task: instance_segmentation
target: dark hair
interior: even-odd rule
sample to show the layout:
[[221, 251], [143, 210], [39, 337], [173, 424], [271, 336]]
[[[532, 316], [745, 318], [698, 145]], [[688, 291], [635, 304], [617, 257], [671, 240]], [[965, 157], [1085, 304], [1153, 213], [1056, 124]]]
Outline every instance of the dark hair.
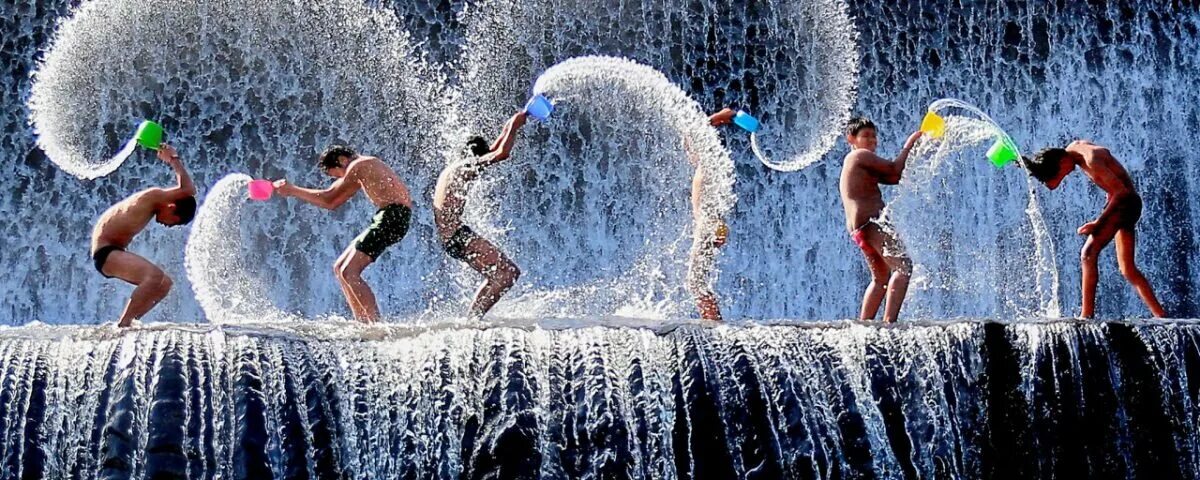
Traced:
[[864, 117], [853, 117], [847, 122], [845, 130], [846, 135], [853, 136], [858, 134], [861, 130], [869, 128], [877, 131], [876, 125], [871, 121]]
[[1062, 161], [1067, 155], [1067, 150], [1060, 148], [1045, 148], [1037, 153], [1032, 160], [1027, 157], [1022, 157], [1022, 164], [1034, 178], [1044, 183], [1049, 181], [1055, 177], [1060, 170]]
[[476, 135], [468, 137], [466, 144], [466, 149], [476, 156], [483, 156], [490, 152], [490, 146], [484, 138]]
[[185, 225], [189, 223], [194, 219], [197, 207], [196, 199], [193, 195], [174, 201], [175, 209], [175, 214], [180, 218], [179, 222], [172, 225]]
[[344, 156], [352, 158], [357, 155], [355, 151], [349, 147], [341, 145], [330, 145], [321, 155], [318, 161], [318, 165], [321, 169], [326, 170], [340, 167], [339, 161], [340, 157]]

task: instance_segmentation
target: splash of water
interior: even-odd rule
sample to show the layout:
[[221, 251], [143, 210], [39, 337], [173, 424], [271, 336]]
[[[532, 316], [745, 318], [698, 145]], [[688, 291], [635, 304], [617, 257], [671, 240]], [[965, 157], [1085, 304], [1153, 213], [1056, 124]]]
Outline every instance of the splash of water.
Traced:
[[[764, 122], [765, 128], [755, 136], [763, 144], [763, 156], [778, 159], [764, 164], [780, 171], [796, 171], [816, 163], [835, 146], [856, 98], [859, 65], [856, 32], [844, 2], [829, 0], [765, 2], [747, 10], [716, 2], [681, 2], [626, 4], [615, 15], [595, 15], [595, 3], [584, 1], [540, 1], [484, 0], [466, 10], [463, 16], [469, 27], [463, 65], [466, 103], [492, 105], [521, 96], [525, 87], [523, 79], [565, 58], [596, 54], [627, 57], [655, 67], [696, 95], [712, 95], [703, 85], [715, 76], [728, 75], [731, 88], [718, 93], [719, 104], [705, 106], [713, 111], [724, 104], [744, 108]], [[693, 50], [694, 39], [715, 36], [720, 46], [716, 51]], [[744, 57], [753, 64], [734, 71], [727, 56]], [[714, 16], [739, 18], [733, 25], [710, 26], [709, 21]], [[695, 72], [699, 63], [710, 71], [689, 84], [682, 81]], [[586, 19], [586, 21], [546, 22], [548, 18]]]
[[[352, 1], [323, 2], [318, 6], [289, 0], [149, 1], [103, 0], [85, 3], [61, 27], [36, 76], [28, 104], [40, 146], [61, 169], [85, 179], [109, 174], [120, 165], [109, 155], [140, 118], [161, 119], [172, 141], [181, 145], [207, 144], [207, 162], [224, 162], [253, 156], [257, 165], [277, 150], [317, 144], [331, 138], [363, 139], [384, 134], [413, 139], [421, 137], [401, 134], [439, 123], [438, 83], [422, 77], [429, 74], [394, 17]], [[400, 140], [399, 151], [412, 154], [431, 145], [419, 140]]]
[[[514, 256], [525, 271], [519, 293], [497, 307], [502, 316], [574, 316], [624, 312], [663, 316], [680, 315], [690, 310], [688, 296], [683, 291], [683, 274], [693, 230], [713, 232], [717, 220], [726, 215], [734, 202], [732, 161], [698, 104], [654, 69], [629, 60], [607, 57], [581, 57], [555, 65], [538, 78], [532, 92], [549, 97], [557, 106], [552, 119], [515, 148], [514, 156], [532, 168], [515, 190], [512, 175], [500, 171], [473, 189], [466, 216], [473, 225], [483, 225], [489, 237], [507, 238]], [[698, 225], [693, 225], [689, 196], [693, 168], [690, 159], [706, 172]], [[565, 205], [547, 205], [542, 195], [525, 193], [534, 189], [565, 199]], [[548, 226], [556, 249], [525, 239], [541, 237]], [[508, 232], [487, 228], [507, 222]], [[637, 199], [618, 207], [614, 198]]]
[[[983, 159], [983, 148], [1000, 138], [1016, 147], [1015, 143], [993, 119], [977, 107], [956, 99], [942, 99], [932, 103], [928, 109], [945, 120], [945, 132], [939, 139], [927, 135], [913, 150], [899, 195], [889, 206], [887, 214], [896, 221], [915, 264], [916, 292], [935, 290], [951, 296], [987, 300], [960, 303], [965, 310], [952, 314], [974, 316], [999, 311], [1018, 317], [1059, 316], [1057, 268], [1053, 263], [1053, 244], [1037, 204], [1033, 181], [1020, 171], [1026, 189], [1005, 184], [996, 189], [982, 189], [975, 193], [990, 200], [983, 204], [962, 199], [954, 184], [975, 182], [974, 176], [998, 175]], [[1023, 211], [1027, 217], [994, 215], [1007, 221], [977, 225], [951, 225], [946, 229], [924, 229], [931, 208], [943, 209], [945, 215], [956, 216], [977, 208]], [[934, 316], [946, 306], [923, 305], [919, 299], [909, 309]], [[1016, 167], [1000, 170], [999, 175], [1012, 175]], [[991, 297], [985, 292], [998, 292]]]
[[251, 177], [243, 174], [229, 174], [211, 188], [195, 217], [185, 252], [185, 263], [188, 277], [198, 301], [211, 323], [234, 323], [258, 321], [276, 321], [292, 319], [272, 303], [265, 287], [269, 281], [281, 281], [285, 279], [273, 278], [266, 267], [273, 257], [278, 255], [278, 242], [283, 240], [268, 233], [256, 235], [244, 231], [244, 224], [254, 222], [267, 207], [248, 203], [246, 192]]

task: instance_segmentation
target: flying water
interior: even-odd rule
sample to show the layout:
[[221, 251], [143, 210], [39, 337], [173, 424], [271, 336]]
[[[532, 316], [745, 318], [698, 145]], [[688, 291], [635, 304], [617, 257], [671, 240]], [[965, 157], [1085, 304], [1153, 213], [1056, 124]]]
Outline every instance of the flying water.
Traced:
[[254, 232], [245, 231], [244, 226], [254, 224], [267, 208], [264, 204], [251, 204], [246, 195], [246, 188], [252, 178], [243, 174], [229, 174], [211, 187], [203, 204], [199, 207], [185, 251], [185, 266], [197, 300], [212, 323], [238, 323], [287, 320], [288, 316], [271, 302], [267, 287], [272, 282], [287, 280], [270, 275], [267, 265], [282, 254], [278, 250], [285, 239], [273, 235], [269, 225], [257, 225], [264, 228]]
[[[734, 203], [732, 161], [698, 104], [656, 70], [629, 60], [607, 57], [581, 57], [556, 64], [539, 77], [532, 91], [552, 99], [556, 110], [549, 121], [526, 129], [527, 138], [513, 149], [520, 166], [497, 169], [472, 190], [466, 214], [469, 223], [481, 226], [488, 237], [502, 239], [524, 271], [518, 293], [497, 307], [502, 316], [580, 316], [613, 314], [667, 316], [687, 315], [689, 299], [682, 286], [688, 259], [688, 247], [696, 234], [709, 236]], [[705, 172], [699, 214], [694, 216], [689, 202], [692, 174], [698, 168]], [[616, 204], [616, 198], [633, 198], [634, 202]], [[547, 205], [547, 197], [562, 200]]]
[[[1057, 270], [1053, 264], [1053, 246], [1036, 200], [1035, 185], [1022, 170], [1013, 164], [998, 169], [989, 164], [984, 152], [996, 141], [1012, 141], [1000, 126], [985, 113], [972, 105], [952, 98], [933, 102], [929, 109], [944, 121], [944, 131], [924, 135], [910, 154], [906, 171], [896, 196], [888, 205], [885, 215], [893, 221], [914, 263], [913, 301], [905, 307], [919, 316], [933, 315], [950, 305], [957, 305], [959, 316], [984, 316], [997, 311], [1016, 318], [1055, 317], [1059, 315]], [[979, 224], [947, 224], [939, 228], [928, 228], [930, 215], [952, 217], [989, 213], [992, 221]], [[977, 180], [990, 176], [1003, 176], [1007, 181], [985, 186]], [[981, 187], [964, 191], [957, 186], [965, 183]], [[950, 304], [928, 304], [924, 302], [935, 298]], [[1007, 213], [1024, 211], [1024, 216]], [[977, 212], [983, 207], [990, 212]]]
[[[482, 107], [477, 115], [493, 125], [503, 120], [485, 109], [516, 100], [524, 93], [527, 80], [549, 66], [572, 57], [594, 54], [625, 57], [654, 67], [690, 91], [705, 90], [701, 85], [712, 83], [717, 103], [703, 105], [709, 112], [728, 106], [748, 110], [766, 125], [756, 136], [772, 169], [796, 171], [816, 163], [833, 148], [856, 100], [859, 67], [856, 32], [844, 1], [822, 0], [795, 2], [763, 2], [748, 10], [717, 2], [692, 3], [677, 1], [624, 4], [611, 15], [595, 15], [596, 4], [585, 0], [549, 1], [486, 0], [471, 4], [462, 16], [468, 27], [461, 65], [465, 105]], [[734, 18], [729, 24], [711, 26], [713, 16]], [[702, 40], [715, 37], [717, 50], [701, 48]], [[730, 61], [732, 56], [748, 63], [740, 66]], [[565, 19], [561, 22], [545, 21], [550, 18]]]

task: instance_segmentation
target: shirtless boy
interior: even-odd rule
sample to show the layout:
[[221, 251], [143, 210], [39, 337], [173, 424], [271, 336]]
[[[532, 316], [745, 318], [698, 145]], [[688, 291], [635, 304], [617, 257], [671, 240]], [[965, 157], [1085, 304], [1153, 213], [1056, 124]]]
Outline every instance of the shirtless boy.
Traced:
[[378, 209], [370, 224], [343, 252], [334, 264], [334, 272], [354, 316], [359, 321], [369, 324], [378, 320], [380, 315], [374, 294], [362, 277], [364, 269], [378, 259], [387, 248], [403, 239], [410, 225], [412, 204], [408, 189], [395, 171], [377, 157], [359, 155], [346, 146], [330, 146], [319, 158], [318, 165], [328, 175], [335, 179], [329, 187], [323, 190], [310, 189], [291, 185], [284, 178], [275, 182], [276, 191], [283, 196], [294, 197], [316, 206], [331, 210], [336, 210], [361, 190]]
[[858, 245], [865, 257], [872, 277], [863, 298], [859, 320], [873, 320], [886, 295], [886, 305], [883, 320], [887, 323], [895, 322], [907, 292], [912, 264], [894, 229], [881, 217], [884, 207], [879, 185], [894, 185], [900, 182], [909, 153], [921, 135], [920, 131], [911, 134], [898, 156], [892, 162], [876, 155], [877, 140], [875, 124], [864, 118], [856, 117], [847, 122], [846, 139], [853, 149], [845, 158], [840, 180], [840, 192], [845, 211], [846, 226], [854, 243]]
[[484, 171], [508, 158], [518, 130], [525, 124], [527, 114], [523, 111], [516, 114], [507, 121], [499, 137], [489, 146], [482, 137], [475, 136], [468, 139], [463, 158], [445, 167], [439, 176], [434, 194], [434, 215], [439, 236], [447, 255], [463, 262], [484, 276], [484, 282], [476, 293], [468, 314], [471, 319], [480, 320], [515, 283], [520, 274], [520, 268], [491, 242], [480, 236], [461, 221], [469, 188]]
[[135, 319], [140, 319], [168, 294], [173, 281], [158, 267], [140, 256], [126, 251], [133, 238], [143, 230], [153, 218], [162, 225], [173, 226], [187, 224], [193, 219], [196, 211], [195, 188], [175, 149], [163, 143], [158, 150], [158, 158], [171, 166], [177, 177], [177, 185], [172, 188], [151, 188], [136, 193], [106, 210], [97, 221], [92, 234], [91, 253], [95, 268], [106, 278], [117, 278], [134, 285], [134, 290], [117, 323], [118, 327], [129, 327]]
[[[723, 321], [717, 297], [708, 280], [715, 264], [717, 250], [726, 244], [728, 229], [724, 222], [719, 219], [706, 218], [701, 208], [705, 178], [705, 172], [696, 155], [685, 144], [690, 162], [696, 168], [693, 178], [691, 192], [691, 202], [694, 230], [692, 247], [689, 254], [689, 266], [686, 280], [688, 289], [696, 299], [697, 304], [702, 320]], [[735, 114], [733, 110], [726, 108], [709, 116], [709, 123], [715, 127], [730, 124]]]
[[1029, 173], [1053, 191], [1077, 166], [1094, 183], [1107, 193], [1107, 203], [1097, 219], [1079, 227], [1077, 233], [1086, 237], [1081, 254], [1082, 300], [1081, 317], [1093, 319], [1095, 312], [1095, 299], [1098, 281], [1098, 258], [1102, 250], [1115, 239], [1117, 259], [1120, 271], [1155, 317], [1164, 317], [1165, 313], [1157, 299], [1150, 284], [1135, 264], [1136, 225], [1141, 216], [1143, 204], [1128, 173], [1106, 148], [1081, 139], [1072, 143], [1065, 148], [1047, 148], [1038, 153], [1033, 160], [1023, 159], [1023, 163]]

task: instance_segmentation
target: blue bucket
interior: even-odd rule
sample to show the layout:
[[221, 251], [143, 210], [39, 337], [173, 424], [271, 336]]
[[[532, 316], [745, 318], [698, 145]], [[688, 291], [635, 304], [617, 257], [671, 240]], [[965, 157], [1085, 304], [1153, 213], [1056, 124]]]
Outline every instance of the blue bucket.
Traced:
[[744, 111], [739, 110], [733, 118], [733, 123], [750, 133], [756, 133], [760, 127], [760, 124], [758, 120]]
[[547, 98], [539, 94], [531, 98], [526, 104], [525, 111], [539, 120], [546, 121], [552, 113], [554, 108], [552, 103]]

